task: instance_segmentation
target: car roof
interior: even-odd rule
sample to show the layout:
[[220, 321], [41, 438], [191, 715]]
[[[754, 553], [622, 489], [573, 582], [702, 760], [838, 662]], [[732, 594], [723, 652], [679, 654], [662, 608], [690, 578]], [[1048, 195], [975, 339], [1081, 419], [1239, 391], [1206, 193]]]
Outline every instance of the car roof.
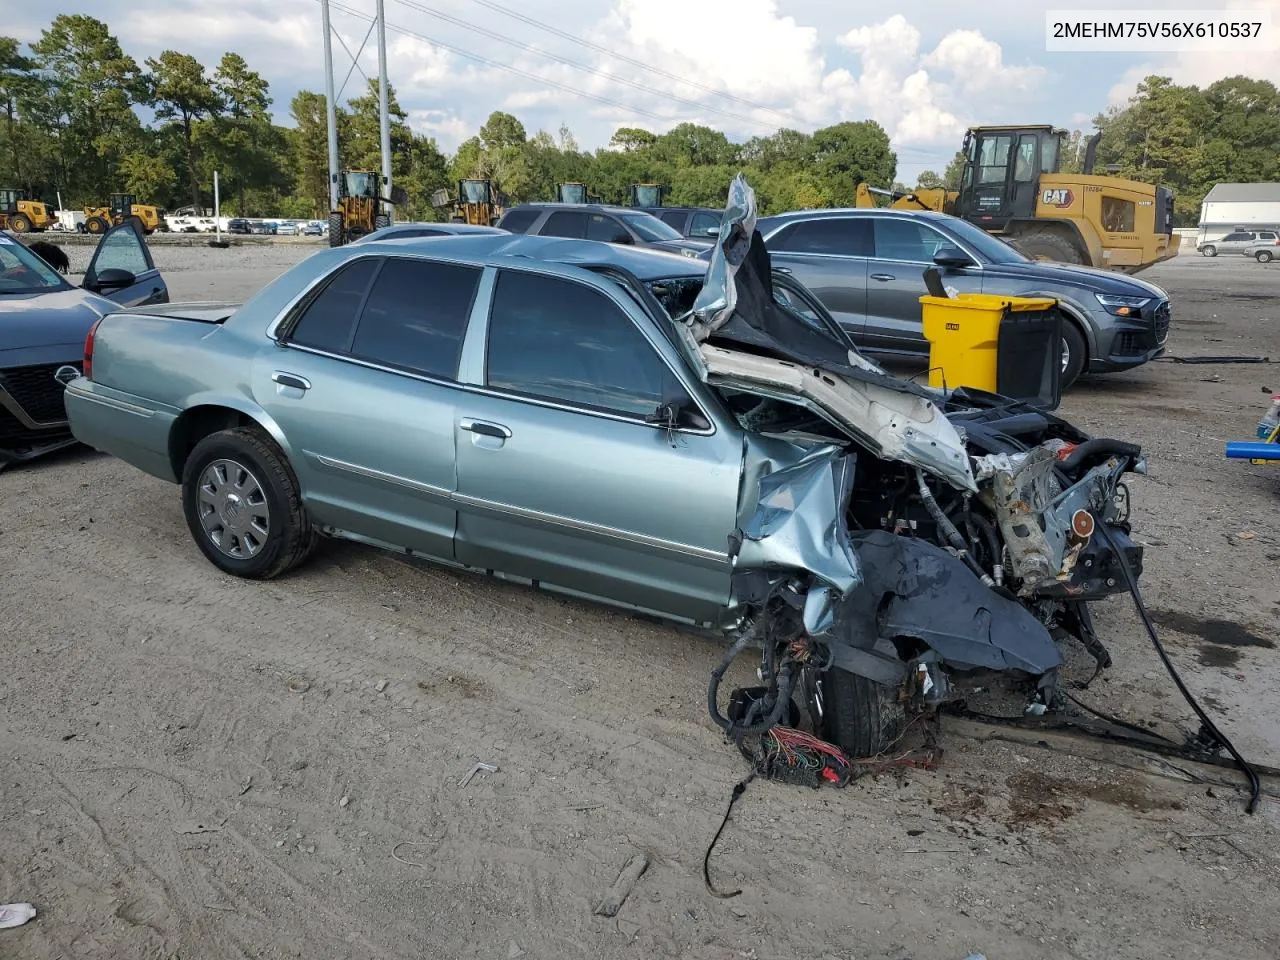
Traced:
[[649, 212], [643, 208], [618, 206], [605, 204], [540, 202], [529, 202], [520, 204], [511, 208], [508, 212], [521, 209], [552, 209], [573, 211], [577, 210], [608, 213], [616, 215], [627, 214], [644, 214]]
[[827, 219], [835, 217], [870, 217], [887, 215], [900, 216], [912, 219], [939, 221], [950, 221], [957, 219], [949, 215], [933, 211], [900, 209], [902, 208], [875, 207], [877, 208], [834, 208], [792, 211], [759, 218], [758, 223], [780, 224], [786, 222], [810, 219]]
[[531, 261], [569, 265], [612, 266], [627, 270], [642, 281], [683, 277], [703, 277], [707, 268], [706, 261], [654, 249], [619, 245], [598, 241], [510, 234], [504, 231], [500, 233], [469, 234], [434, 238], [409, 238], [378, 240], [360, 244], [361, 251], [382, 250], [388, 254], [406, 251], [488, 266], [509, 266]]
[[724, 211], [722, 208], [703, 207], [693, 206], [665, 206], [661, 207], [647, 207], [629, 208], [627, 209], [638, 210], [656, 215], [665, 212], [688, 213], [703, 212], [723, 215]]

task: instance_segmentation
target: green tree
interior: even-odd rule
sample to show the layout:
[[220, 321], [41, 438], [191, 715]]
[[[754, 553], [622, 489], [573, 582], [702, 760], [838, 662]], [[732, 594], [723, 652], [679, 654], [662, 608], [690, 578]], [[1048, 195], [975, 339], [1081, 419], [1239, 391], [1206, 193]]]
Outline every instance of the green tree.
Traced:
[[140, 198], [156, 198], [167, 195], [173, 188], [177, 179], [172, 165], [151, 152], [142, 151], [128, 154], [121, 159], [120, 174], [124, 188]]
[[66, 187], [70, 203], [99, 202], [116, 187], [120, 162], [141, 136], [142, 126], [132, 108], [149, 100], [148, 84], [134, 59], [126, 55], [105, 23], [90, 16], [59, 14], [31, 47], [43, 82], [28, 106], [30, 118], [51, 133], [55, 141], [57, 181]]
[[676, 167], [735, 164], [738, 159], [738, 148], [729, 141], [725, 134], [709, 127], [690, 123], [681, 123], [657, 138], [650, 149], [655, 159]]
[[612, 136], [609, 145], [624, 151], [634, 151], [645, 150], [652, 147], [657, 140], [657, 136], [651, 132], [640, 128], [623, 127], [617, 129]]
[[946, 167], [942, 175], [943, 185], [949, 190], [955, 191], [959, 189], [966, 161], [965, 153], [958, 150]]
[[[326, 103], [323, 94], [302, 90], [292, 98], [290, 108], [294, 126], [290, 136], [295, 190], [310, 202], [313, 217], [327, 212], [330, 204]], [[339, 132], [343, 127], [344, 112], [339, 109]]]
[[527, 141], [526, 131], [522, 123], [512, 115], [501, 111], [492, 112], [479, 132], [479, 140], [484, 150], [494, 151], [509, 147], [520, 147]]
[[197, 207], [201, 206], [200, 180], [197, 165], [197, 148], [195, 127], [203, 119], [220, 111], [224, 104], [219, 91], [206, 75], [204, 66], [193, 56], [166, 49], [158, 58], [148, 58], [146, 65], [151, 72], [152, 96], [158, 119], [175, 121], [180, 126], [185, 146], [185, 158], [192, 204]]
[[813, 136], [792, 129], [782, 128], [772, 135], [752, 138], [745, 143], [741, 149], [742, 161], [758, 168], [767, 175], [777, 172], [795, 172], [807, 166], [812, 160], [814, 153]]
[[916, 189], [939, 189], [945, 186], [943, 177], [932, 170], [924, 170], [917, 176]]
[[896, 155], [891, 151], [888, 135], [876, 121], [845, 122], [817, 130], [813, 135], [814, 155], [812, 169], [819, 179], [828, 185], [827, 192], [838, 204], [852, 204], [857, 184], [864, 181], [874, 186], [887, 187], [893, 183], [896, 170]]

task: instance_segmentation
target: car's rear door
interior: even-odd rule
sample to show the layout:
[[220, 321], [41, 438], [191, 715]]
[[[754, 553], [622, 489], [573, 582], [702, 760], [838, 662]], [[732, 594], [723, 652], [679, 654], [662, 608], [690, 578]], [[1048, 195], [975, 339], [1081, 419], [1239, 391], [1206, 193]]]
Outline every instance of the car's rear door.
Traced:
[[169, 301], [167, 286], [153, 260], [142, 231], [134, 219], [129, 219], [105, 232], [100, 240], [82, 280], [84, 288], [126, 306], [165, 303]]
[[253, 372], [253, 394], [285, 433], [310, 512], [317, 522], [437, 557], [452, 559], [455, 520], [454, 423], [455, 385], [464, 333], [482, 273], [481, 268], [404, 256], [364, 256], [341, 266], [290, 322], [282, 337], [285, 348], [261, 355]]
[[858, 341], [862, 336], [866, 319], [867, 259], [872, 250], [871, 229], [868, 219], [860, 217], [821, 217], [793, 222], [770, 234], [766, 241], [774, 270], [794, 276], [814, 293], [836, 320]]
[[[915, 352], [927, 351], [928, 345], [923, 333], [920, 297], [927, 293], [923, 276], [926, 269], [933, 266], [933, 257], [941, 247], [958, 247], [955, 241], [922, 220], [886, 213], [873, 216], [875, 255], [868, 263], [866, 345], [872, 349]], [[944, 284], [958, 292], [981, 292], [981, 270], [975, 268], [949, 268], [943, 271]]]
[[[680, 374], [676, 350], [603, 279], [573, 278], [513, 267], [496, 271], [490, 308], [469, 339], [463, 377], [477, 387], [459, 398], [457, 408], [458, 523], [455, 553], [459, 561], [554, 588], [694, 621], [713, 620], [730, 595], [728, 539], [735, 527], [743, 451], [741, 435], [733, 424], [715, 424], [713, 413], [691, 399], [697, 390]], [[650, 421], [660, 404], [672, 404], [690, 417], [687, 427], [670, 429]]]

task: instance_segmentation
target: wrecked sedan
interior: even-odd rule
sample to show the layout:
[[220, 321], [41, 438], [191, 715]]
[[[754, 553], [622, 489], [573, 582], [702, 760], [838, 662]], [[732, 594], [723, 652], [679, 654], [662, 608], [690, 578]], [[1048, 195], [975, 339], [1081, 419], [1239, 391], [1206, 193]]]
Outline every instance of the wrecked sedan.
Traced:
[[826, 311], [796, 281], [771, 275], [747, 188], [738, 186], [711, 268], [680, 256], [583, 241], [530, 237], [479, 236], [359, 244], [318, 253], [279, 278], [234, 313], [175, 306], [116, 314], [101, 320], [86, 346], [86, 374], [67, 389], [75, 436], [181, 487], [186, 521], [202, 553], [220, 569], [244, 577], [273, 578], [306, 559], [321, 535], [344, 538], [724, 632], [738, 649], [758, 647], [770, 690], [751, 722], [770, 723], [797, 697], [808, 705], [828, 737], [862, 757], [897, 740], [908, 711], [950, 698], [967, 677], [1006, 673], [1025, 689], [1029, 705], [1050, 703], [1068, 635], [1099, 651], [1085, 602], [1120, 589], [1114, 550], [1141, 558], [1129, 539], [1120, 477], [1138, 462], [1134, 447], [1086, 437], [1064, 422], [990, 396], [944, 396], [894, 378], [860, 357]]
[[99, 243], [79, 287], [70, 284], [45, 260], [17, 238], [0, 231], [0, 468], [27, 461], [74, 444], [64, 407], [64, 385], [79, 375], [85, 335], [98, 318], [121, 307], [168, 300], [167, 288], [153, 262], [141, 231], [131, 220], [106, 232]]

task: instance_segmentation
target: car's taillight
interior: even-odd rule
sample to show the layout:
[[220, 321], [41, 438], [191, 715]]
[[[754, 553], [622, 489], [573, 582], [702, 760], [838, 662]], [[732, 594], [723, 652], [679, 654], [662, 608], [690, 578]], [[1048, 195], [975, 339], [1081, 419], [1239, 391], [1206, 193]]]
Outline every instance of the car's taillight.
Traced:
[[88, 379], [92, 379], [92, 359], [96, 333], [99, 326], [104, 318], [100, 317], [91, 327], [86, 336], [84, 347], [84, 354], [82, 375]]

